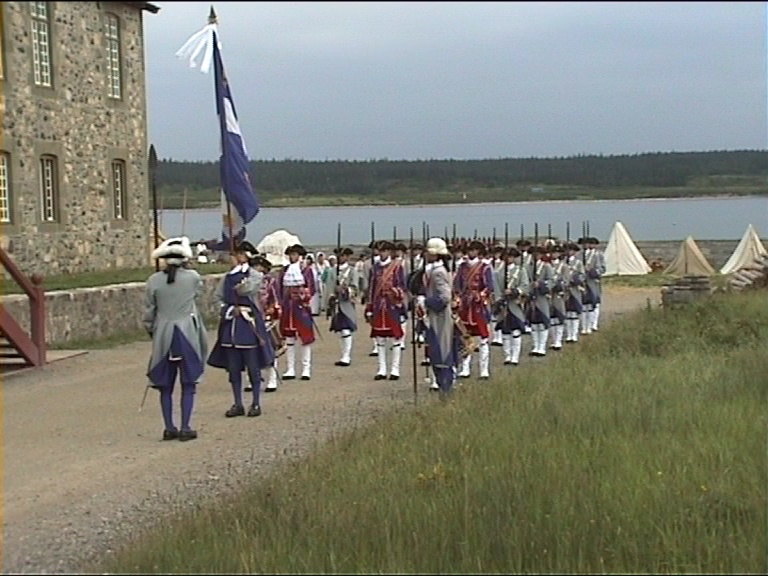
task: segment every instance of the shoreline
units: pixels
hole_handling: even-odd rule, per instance
[[[359,204],[331,205],[320,205],[304,206],[300,204],[288,206],[261,206],[261,209],[277,210],[296,209],[324,209],[365,208],[417,208],[474,206],[480,206],[489,205],[493,206],[513,204],[518,205],[523,204],[527,205],[534,204],[556,204],[577,203],[581,204],[594,203],[620,202],[622,203],[645,202],[692,201],[737,199],[752,197],[768,199],[768,195],[736,194],[720,194],[716,195],[692,196],[681,197],[677,196],[645,197],[632,198],[583,200],[576,199],[568,200],[532,200],[500,202],[496,201],[483,202],[439,203],[413,203]],[[218,212],[221,207],[199,207],[197,208],[186,208],[190,212]],[[169,212],[184,212],[184,208],[164,208],[158,210],[158,213]]]

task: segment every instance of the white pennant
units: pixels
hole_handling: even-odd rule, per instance
[[[197,67],[197,59],[201,52],[203,52],[203,57],[200,66],[200,71],[207,74],[210,70],[213,54],[213,40],[214,32],[218,32],[216,24],[208,24],[204,28],[192,35],[176,53],[176,56],[180,58],[189,59],[189,65],[191,69]],[[219,41],[218,46],[221,50],[221,42]]]

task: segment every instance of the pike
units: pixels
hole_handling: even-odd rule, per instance
[[[413,378],[414,405],[417,405],[418,399],[417,370],[417,337],[416,330],[417,326],[416,319],[416,294],[411,294],[412,309],[411,312],[411,327],[412,335],[411,342],[412,356]],[[414,234],[412,226],[410,229],[410,239],[409,243],[410,255],[410,264],[411,274],[415,273],[414,235]]]

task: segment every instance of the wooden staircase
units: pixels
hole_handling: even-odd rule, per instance
[[[6,309],[4,305],[0,304],[0,372],[6,372],[31,366],[40,367],[46,365],[45,321],[45,295],[41,276],[34,274],[31,279],[24,275],[5,251],[0,248],[0,262],[13,279],[22,289],[29,299],[30,309],[30,321],[31,333],[27,333],[18,322]]]

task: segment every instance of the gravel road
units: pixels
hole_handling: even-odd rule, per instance
[[[339,351],[338,339],[327,330],[327,320],[318,318],[322,334],[314,349],[312,381],[288,381],[275,393],[262,396],[262,417],[225,419],[224,412],[232,402],[225,371],[210,369],[199,389],[192,425],[199,431],[199,439],[187,443],[161,441],[162,423],[156,391],[150,390],[143,411],[138,412],[146,382],[144,376],[150,352],[149,340],[97,351],[4,378],[4,528],[3,565],[5,573],[68,573],[81,571],[84,562],[107,555],[138,530],[149,527],[163,515],[233,490],[242,482],[268,472],[277,461],[301,457],[336,432],[347,431],[393,409],[405,409],[414,402],[410,349],[404,355],[401,381],[373,381],[377,361],[367,356],[371,346],[366,329],[355,341],[352,367],[334,367]],[[615,288],[607,289],[601,322],[660,299],[660,289]],[[499,348],[492,348],[492,374],[503,372]],[[421,382],[418,397],[425,402],[436,401]],[[548,360],[524,357],[520,367]],[[526,337],[524,354],[531,346]]]

